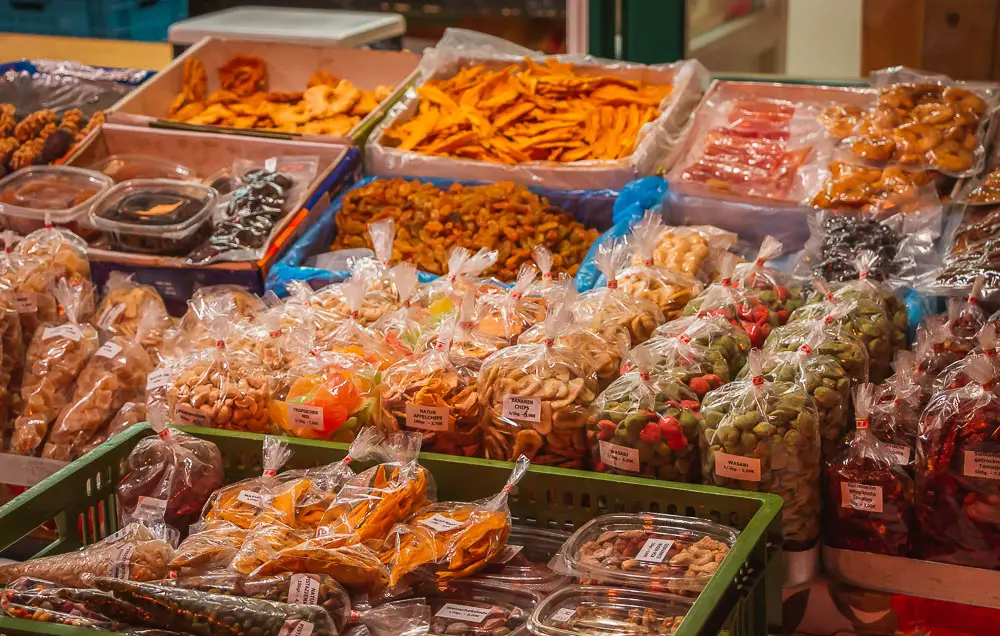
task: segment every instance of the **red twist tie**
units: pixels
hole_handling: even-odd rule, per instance
[[[166,428],[164,429],[158,433],[158,436],[163,440],[167,440],[170,436],[170,428]]]
[[[678,336],[678,340],[683,343],[685,344],[689,344],[691,342],[691,338],[687,335],[683,333]]]
[[[753,385],[756,386],[760,386],[764,383],[764,379],[763,376],[753,376],[752,381]]]
[[[643,265],[649,267],[654,265],[654,259],[650,258],[644,258],[642,262],[643,262]]]
[[[445,347],[444,343],[440,342],[436,342],[434,347],[438,350],[443,350],[446,348]]]
[[[352,310],[350,315],[352,319],[356,319],[359,318],[360,314],[359,310]]]
[[[807,344],[804,344],[799,347],[799,351],[805,355],[809,355],[813,353],[813,349]]]
[[[218,348],[224,348],[224,341],[222,340],[216,340],[215,345]]]
[[[263,472],[263,476],[268,477],[272,477],[276,476],[276,471],[271,469],[265,469]]]
[[[867,271],[863,271],[859,273],[859,279],[862,280],[866,280],[868,277],[868,273]]]
[[[547,347],[551,347],[554,343],[554,339],[552,338],[547,337],[543,339],[542,343]]]
[[[553,277],[550,271],[546,273],[542,274],[542,279],[545,280],[552,280]]]
[[[505,493],[505,494],[511,492],[511,491],[513,487],[511,484],[507,484],[503,487],[502,492]]]
[[[640,379],[644,382],[648,382],[650,378],[650,375],[648,371],[640,371],[639,374]]]
[[[996,348],[987,348],[989,349],[984,349],[984,355],[988,358],[993,358],[997,356],[997,352]]]
[[[269,334],[271,338],[277,338],[281,336],[282,335],[282,331],[283,330],[279,329],[276,331],[270,332],[270,334]]]
[[[972,305],[978,305],[980,301],[978,297],[974,296],[970,296],[968,299],[968,303]]]
[[[348,621],[349,625],[357,624],[360,620],[360,613],[356,610],[351,610]]]
[[[865,430],[869,429],[869,421],[867,417],[861,418],[856,419],[856,428],[860,430]]]
[[[518,292],[513,292],[512,291],[511,296],[514,300],[521,300],[523,295],[522,293]]]
[[[459,323],[459,327],[465,329],[469,329],[474,328],[475,324],[475,322],[470,320],[468,321],[462,321]]]
[[[619,286],[617,280],[613,279],[607,282],[607,287],[610,289],[615,289]]]
[[[991,391],[995,388],[996,384],[996,379],[992,377],[989,381],[982,385],[983,389],[989,391]]]

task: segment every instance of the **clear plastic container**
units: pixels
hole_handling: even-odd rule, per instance
[[[533,611],[542,598],[540,594],[524,589],[512,588],[469,581],[457,581],[449,583],[429,583],[417,585],[413,591],[415,596],[424,598],[431,609],[431,623],[429,635],[490,636],[500,633],[510,634],[524,627]]]
[[[676,633],[692,604],[690,599],[662,593],[597,586],[570,586],[554,593],[538,605],[529,620],[529,629],[532,634],[543,636],[569,636],[584,635],[607,636],[670,636]]]
[[[522,588],[546,594],[550,593],[569,584],[570,578],[552,571],[548,564],[572,535],[566,532],[519,526],[514,526],[500,555],[474,579],[489,584],[515,588]]]
[[[54,226],[61,226],[76,231],[81,223],[86,225],[88,211],[96,201],[97,196],[107,191],[114,184],[110,178],[100,173],[79,168],[60,166],[33,166],[15,172],[0,180],[0,211],[5,227],[25,236],[45,226],[47,217]]]
[[[186,255],[205,240],[211,234],[211,217],[217,206],[219,195],[213,188],[192,182],[182,182],[166,179],[138,179],[120,183],[111,188],[90,209],[90,219],[93,226],[107,235],[113,249],[126,252],[172,256]]]
[[[183,165],[171,161],[150,156],[140,155],[114,154],[92,165],[90,169],[100,172],[111,178],[116,183],[138,179],[166,179],[184,181],[195,180],[196,176],[193,170]]]
[[[599,517],[582,526],[566,543],[549,565],[557,573],[574,577],[582,585],[613,585],[693,596],[697,596],[725,558],[738,536],[738,531],[706,520],[656,513],[640,514],[615,513]]]

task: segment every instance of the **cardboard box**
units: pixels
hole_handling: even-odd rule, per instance
[[[284,139],[297,139],[325,143],[351,143],[360,144],[393,103],[397,101],[416,77],[416,69],[421,57],[414,53],[260,41],[216,38],[209,37],[189,48],[165,69],[113,106],[108,115],[108,122],[138,126],[159,126],[180,129]],[[324,70],[336,77],[348,80],[359,88],[373,90],[380,85],[396,86],[396,90],[345,136],[306,135],[263,130],[187,124],[169,121],[169,108],[182,88],[184,62],[191,57],[196,57],[204,63],[208,77],[208,94],[219,88],[217,69],[237,55],[255,55],[267,62],[268,90],[276,92],[300,92],[306,89],[308,79],[317,71]]]
[[[210,134],[105,124],[92,139],[75,150],[65,163],[72,166],[89,167],[112,154],[151,155],[187,166],[200,178],[232,165],[234,159],[262,160],[276,156],[316,156],[320,158],[320,170],[293,212],[286,215],[273,231],[264,256],[255,261],[217,263],[204,266],[187,265],[184,258],[127,253],[93,247],[89,250],[94,282],[102,286],[111,272],[117,270],[135,274],[137,281],[156,286],[172,310],[182,311],[188,298],[198,287],[220,284],[238,284],[256,293],[263,293],[265,277],[269,268],[329,204],[352,178],[360,162],[360,151],[338,144],[275,140],[223,134]]]

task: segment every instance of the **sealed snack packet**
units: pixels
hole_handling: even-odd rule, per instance
[[[145,404],[141,402],[126,402],[118,409],[117,413],[100,428],[91,439],[82,445],[79,452],[81,457],[106,441],[136,425],[147,421]]]
[[[739,288],[744,296],[758,300],[769,314],[765,316],[763,311],[754,308],[752,318],[758,325],[768,324],[772,327],[784,325],[794,311],[805,303],[803,291],[799,288],[792,286],[790,277],[779,271],[766,265],[767,261],[773,260],[781,255],[784,246],[770,234],[763,239],[756,258],[752,263],[741,264],[736,266],[733,273],[733,281]]]
[[[196,522],[190,526],[187,537],[180,543],[168,565],[171,576],[188,577],[227,569],[246,538],[248,530],[227,521]]]
[[[143,345],[151,355],[156,355],[172,323],[163,300],[155,287],[136,283],[131,276],[118,271],[112,271],[104,288],[104,295],[95,313],[95,325],[106,338],[117,336],[131,340],[136,336],[141,323],[146,323]],[[154,314],[158,321],[149,315]]]
[[[260,360],[264,368],[271,373],[279,374],[301,360],[303,352],[297,342],[311,336],[314,330],[307,326],[284,326],[284,307],[277,306],[261,311],[247,319],[238,322],[232,326],[227,346],[233,349],[248,352]]]
[[[969,377],[969,383],[936,393],[923,413],[917,443],[916,470],[918,499],[917,516],[920,537],[915,556],[924,559],[994,569],[1000,567],[1000,525],[997,458],[1000,450],[1000,399],[996,393],[997,368],[983,356],[970,356],[965,362],[964,374]]]
[[[25,562],[0,565],[0,584],[8,584],[22,576],[26,576],[72,587],[88,587],[87,576],[109,576],[140,581],[148,581],[163,578],[167,573],[167,566],[173,551],[170,543],[162,538],[163,535],[142,524],[132,523],[112,535],[79,551],[34,559]]]
[[[804,346],[812,352],[822,355],[828,355],[836,359],[854,383],[868,382],[869,376],[869,354],[864,342],[850,327],[856,306],[855,302],[843,303],[828,301],[814,305],[808,305],[809,314],[793,320],[786,325],[775,330],[768,338],[764,346],[764,351],[769,354],[790,351],[797,351]]]
[[[383,316],[399,307],[399,303],[395,291],[375,277],[380,275],[366,265],[373,262],[367,258],[351,262],[351,277],[346,281],[329,285],[312,294],[310,301],[317,316],[317,324],[324,337],[328,331],[337,327],[342,320],[351,317],[363,326],[370,326]],[[358,286],[358,300],[354,302],[348,299],[348,284],[351,280]]]
[[[479,581],[458,580],[446,582],[423,582],[414,586],[414,592],[429,604],[431,619],[430,634],[444,634],[462,636],[485,636],[495,634],[527,634],[525,624],[543,595],[524,588],[515,588]]]
[[[11,410],[15,396],[11,394],[20,385],[20,377],[13,383],[14,374],[20,372],[24,363],[25,349],[15,292],[12,250],[14,233],[8,230],[0,233],[0,238],[4,243],[4,251],[0,261],[0,439],[7,439]],[[5,445],[0,442],[0,449]]]
[[[676,595],[633,589],[588,585],[584,586],[570,586],[558,591],[541,602],[529,620],[530,633],[548,636],[571,634],[640,634],[651,636],[672,636],[679,632],[693,601]]]
[[[234,635],[251,633],[285,635],[337,636],[336,627],[327,612],[316,605],[300,604],[295,605],[260,599],[240,598],[148,583],[143,583],[100,577],[95,580],[95,586],[100,590],[112,593],[117,598],[142,610],[147,616],[147,625],[166,628],[189,634],[204,636]]]
[[[657,238],[653,256],[655,265],[675,270],[695,277],[705,283],[710,283],[718,277],[721,258],[738,244],[738,235],[713,226],[683,226],[681,227],[664,227]]]
[[[685,317],[693,316],[722,318],[746,334],[751,346],[761,347],[773,329],[779,326],[779,314],[768,309],[762,300],[755,295],[737,287],[734,277],[735,269],[739,259],[733,254],[727,253],[719,260],[720,280],[707,287],[702,294],[688,303],[683,312]]]
[[[650,211],[637,223],[632,227],[632,241],[639,263],[626,268],[617,273],[617,281],[620,289],[631,296],[653,302],[662,312],[667,322],[680,316],[688,302],[702,291],[703,285],[698,279],[691,275],[677,270],[655,264],[654,255],[658,239],[663,230],[662,219],[658,211]]]
[[[745,367],[747,356],[751,348],[750,339],[744,331],[730,322],[723,316],[704,311],[692,316],[685,316],[661,325],[654,332],[653,338],[660,336],[675,338],[685,333],[694,334],[693,341],[696,345],[702,345],[710,349],[718,351],[727,364],[730,378],[734,376]]]
[[[633,350],[632,361],[637,368],[623,374],[598,396],[591,406],[587,429],[587,437],[593,469],[597,471],[656,478],[679,482],[696,483],[699,478],[699,458],[697,446],[698,421],[701,417],[699,397],[677,376],[669,374],[651,374],[654,360],[648,350],[641,346]]]
[[[77,379],[73,397],[61,411],[53,426],[42,453],[43,457],[66,461],[81,456],[86,445],[126,402],[140,401],[144,399],[148,374],[153,370],[154,365],[142,343],[148,330],[156,328],[160,316],[152,312],[146,314],[132,337],[113,336],[104,343],[89,360]]]
[[[221,453],[214,443],[167,428],[165,414],[162,409],[151,409],[149,413],[150,425],[156,435],[141,440],[132,451],[126,461],[126,471],[116,487],[119,517],[123,525],[133,519],[145,519],[160,513],[166,525],[183,532],[196,520],[210,494],[222,485],[224,476]]]
[[[476,301],[475,290],[468,289],[461,297],[458,313],[458,319],[452,340],[450,351],[456,365],[467,367],[478,370],[483,360],[510,344],[504,339],[499,337],[487,335],[479,330],[475,319]]]
[[[390,218],[385,218],[370,222],[367,227],[375,258],[362,258],[352,263],[350,268],[353,276],[359,274],[365,277],[369,282],[369,292],[374,292],[405,300],[399,292],[391,273],[391,264],[394,252],[394,243],[396,232],[394,220]]]
[[[648,299],[636,298],[619,288],[618,276],[623,269],[629,256],[625,240],[607,240],[599,245],[595,259],[595,264],[606,280],[606,286],[593,289],[580,295],[575,312],[589,324],[596,325],[607,323],[624,325],[629,331],[632,347],[645,342],[650,336],[655,328],[666,321],[660,307]]]
[[[914,515],[915,496],[913,480],[898,463],[895,454],[875,437],[870,428],[869,417],[874,401],[875,386],[866,382],[854,388],[855,430],[847,437],[846,446],[838,456],[825,463],[827,497],[824,530],[826,544],[831,547],[895,556],[907,556],[915,536]]]
[[[906,467],[912,467],[921,412],[923,407],[922,388],[917,380],[913,353],[908,351],[900,351],[896,353],[894,365],[895,373],[875,389],[873,402],[868,416],[871,433],[892,453],[897,464]]]
[[[321,331],[317,333],[317,348],[326,351],[355,354],[380,369],[384,369],[394,362],[393,351],[376,332],[365,325],[375,322],[361,319],[361,308],[364,301],[366,282],[363,277],[352,277],[340,285],[349,312],[345,318],[341,319],[335,327],[325,333]]]
[[[473,317],[477,330],[488,336],[502,339],[510,344],[515,343],[520,335],[533,325],[539,323],[544,319],[546,312],[544,307],[525,295],[537,276],[537,272],[534,267],[527,265],[520,269],[516,281],[510,289],[504,292],[487,294],[480,297]]]
[[[434,335],[429,312],[420,306],[416,297],[418,282],[418,270],[412,263],[400,263],[392,268],[390,272],[395,287],[398,292],[402,307],[384,315],[372,325],[372,329],[383,337],[394,353],[394,357],[400,359],[423,350],[426,342]]]
[[[960,387],[968,383],[970,378],[966,371],[969,362],[974,359],[982,359],[1000,371],[1000,358],[998,354],[997,328],[992,324],[987,324],[977,335],[978,346],[963,358],[947,367],[935,377],[930,377],[919,364],[915,369],[923,391],[922,396],[926,401],[939,392]]]
[[[231,523],[243,529],[251,528],[263,505],[262,492],[270,482],[277,481],[277,474],[291,457],[291,450],[287,443],[276,437],[266,436],[263,441],[262,462],[262,476],[249,478],[213,491],[205,502],[201,519],[208,524],[219,521]]]
[[[985,277],[980,275],[975,278],[971,291],[966,298],[948,298],[947,314],[948,325],[954,337],[957,341],[956,346],[966,345],[971,350],[971,343],[977,334],[987,322],[987,317],[980,304],[985,284]]]
[[[813,547],[819,535],[819,516],[821,512],[820,473],[820,437],[818,416],[814,402],[802,386],[796,382],[768,381],[764,375],[766,355],[756,350],[749,355],[749,379],[726,384],[704,397],[700,440],[704,484],[777,494],[783,497],[783,533],[786,549],[801,550]]]
[[[28,577],[21,577],[7,585],[0,593],[0,612],[13,618],[80,627],[86,627],[108,631],[122,631],[125,627],[69,598],[64,593],[74,591],[50,582]]]
[[[553,294],[561,295],[561,288],[569,278],[565,272],[560,272],[557,277],[551,273],[556,259],[561,259],[561,255],[556,255],[544,245],[537,245],[532,248],[532,258],[540,273],[540,277],[530,285],[525,295],[530,298],[537,299],[542,306],[547,308],[551,306]]]
[[[496,263],[499,253],[481,248],[475,255],[463,247],[453,247],[447,254],[447,274],[421,286],[419,293],[420,304],[436,317],[455,312],[459,303],[468,290],[478,288],[478,279],[484,271]]]
[[[89,282],[76,286],[61,278],[51,292],[58,300],[66,315],[66,322],[43,324],[33,335],[26,354],[24,374],[21,384],[21,395],[24,403],[22,413],[14,423],[10,446],[11,452],[22,455],[35,455],[42,446],[51,426],[56,420],[62,408],[70,402],[77,378],[99,346],[98,331],[82,320],[80,311],[89,303],[92,308],[92,289]]]
[[[652,374],[663,375],[677,378],[683,381],[700,400],[710,391],[731,380],[729,367],[719,351],[700,344],[697,331],[686,331],[675,337],[657,336],[629,352],[628,360],[622,367],[623,371],[631,370],[636,354],[642,349],[651,355],[653,362]],[[695,325],[696,330],[705,326]]]
[[[453,364],[450,352],[454,322],[441,327],[434,348],[392,365],[383,375],[381,389],[381,408],[386,426],[393,430],[411,431],[422,433],[422,450],[455,455],[482,456],[482,435],[480,403],[475,374],[467,367]]]
[[[209,347],[216,343],[209,329],[209,324],[215,320],[220,311],[228,316],[234,323],[250,317],[268,308],[261,299],[244,288],[234,285],[216,285],[198,288],[188,301],[188,309],[173,331],[169,349],[187,351],[201,347]]]
[[[472,502],[445,502],[433,503],[423,508],[404,523],[393,527],[380,553],[380,559],[389,566],[389,587],[394,588],[411,575],[432,580],[452,580],[472,575],[486,566],[489,561],[501,552],[510,533],[511,519],[508,504],[508,495],[528,470],[529,460],[521,455],[516,461],[511,474],[501,492],[491,498]]]
[[[597,378],[591,367],[579,352],[555,344],[555,339],[573,323],[571,311],[551,312],[543,323],[545,336],[541,344],[519,344],[499,351],[484,361],[477,380],[477,388],[484,408],[484,443],[486,458],[512,461],[524,454],[535,463],[567,467],[582,467],[587,452],[585,432],[589,405],[597,395]]]

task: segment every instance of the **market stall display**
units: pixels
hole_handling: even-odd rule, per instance
[[[652,636],[673,636],[681,626],[685,615],[689,607],[685,599],[672,595],[588,585],[568,587],[558,592],[539,604],[529,622],[531,633],[547,636],[562,636],[566,634],[603,634],[610,630],[620,633],[643,633]]]
[[[47,224],[64,226],[82,234],[85,230],[87,221],[86,214],[94,202],[94,198],[108,190],[112,185],[110,178],[95,172],[66,166],[36,166],[21,170],[0,180],[0,211],[3,215],[4,226],[21,234],[26,234],[42,228]]]

